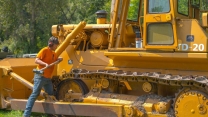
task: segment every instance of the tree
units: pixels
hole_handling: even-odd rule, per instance
[[[109,4],[111,0],[78,0],[67,0],[69,1],[68,3],[64,2],[58,3],[59,10],[62,12],[61,19],[62,19],[60,23],[65,23],[76,24],[84,20],[88,22],[86,23],[96,23],[96,14],[95,16],[96,11],[104,9],[105,10],[110,10],[106,8],[105,4],[107,5]],[[109,5],[108,7],[110,7]]]
[[[128,15],[128,19],[133,20],[137,21],[136,20],[138,19],[138,15],[139,5],[138,7],[140,0],[131,0],[131,3],[129,9]]]
[[[89,0],[52,0],[54,1],[48,0],[20,0],[16,1],[12,0],[0,0],[0,47],[7,46],[14,54],[21,55],[25,53],[36,53],[44,46],[46,46],[48,38],[51,36],[51,26],[59,24],[72,24],[72,23],[76,24],[84,20],[88,23],[95,23],[96,19],[95,12],[104,8],[104,4],[109,2],[112,0],[93,0],[95,1]]]
[[[51,26],[59,21],[58,20],[58,15],[61,14],[57,11],[54,12],[54,9],[56,9],[56,4],[53,2],[49,0],[30,0],[32,1],[22,0],[16,1],[16,2],[12,0],[0,0],[0,13],[1,21],[0,26],[2,27],[1,30],[2,34],[0,36],[1,36],[1,40],[7,42],[13,42],[8,45],[11,50],[16,54],[31,53],[37,52],[47,41],[50,35]]]

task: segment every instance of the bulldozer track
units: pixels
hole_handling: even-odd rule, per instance
[[[114,70],[104,70],[90,71],[83,69],[72,69],[70,73],[66,73],[61,76],[63,78],[85,79],[101,79],[103,78],[111,80],[122,80],[134,82],[140,82],[138,81],[145,82],[158,83],[158,84],[174,86],[189,87],[194,87],[199,88],[203,90],[208,91],[208,79],[206,76],[202,76],[186,75],[188,76],[179,75],[163,74],[156,72],[134,72],[130,71]]]
[[[179,75],[163,74],[156,72],[137,72],[118,70],[102,70],[90,71],[83,69],[73,69],[68,73],[62,74],[61,79],[65,79],[63,81],[67,80],[71,80],[80,81],[81,79],[85,80],[89,79],[96,80],[100,79],[105,79],[109,80],[109,82],[119,81],[140,82],[149,82],[149,83],[162,85],[175,86],[179,87],[178,91],[174,93],[176,95],[168,96],[160,96],[156,94],[151,94],[153,93],[143,95],[141,96],[130,96],[129,94],[129,98],[125,98],[125,100],[130,101],[134,100],[134,102],[129,104],[135,107],[139,110],[144,113],[146,113],[145,110],[142,105],[145,101],[147,99],[157,99],[161,101],[167,102],[167,100],[171,100],[173,101],[170,109],[167,113],[168,117],[180,116],[180,112],[178,115],[178,105],[181,109],[181,106],[179,102],[176,102],[179,100],[180,102],[181,98],[180,97],[184,95],[188,92],[199,91],[199,94],[203,94],[208,91],[208,80],[206,76],[187,75],[187,76],[183,75]],[[85,97],[89,96],[87,95],[92,95],[91,93],[87,94],[85,90]],[[81,85],[85,85],[83,83],[83,81]],[[133,100],[128,100],[131,98]],[[122,97],[122,94],[119,95]],[[176,113],[173,111],[176,110]],[[188,95],[187,98],[189,98]],[[119,99],[119,97],[116,98]]]

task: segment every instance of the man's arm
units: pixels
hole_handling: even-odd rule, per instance
[[[36,58],[35,61],[36,64],[42,65],[47,67],[49,65],[38,58]]]

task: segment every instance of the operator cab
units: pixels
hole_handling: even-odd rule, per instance
[[[177,39],[176,30],[175,21],[173,18],[175,17],[173,3],[175,2],[171,0],[135,0],[130,0],[129,7],[129,8],[124,7],[129,3],[127,2],[122,2],[118,8],[122,8],[121,11],[123,11],[127,10],[126,14],[124,12],[123,16],[121,15],[117,15],[122,17],[117,19],[122,19],[117,23],[119,24],[118,30],[118,34],[122,35],[116,37],[115,47],[111,46],[112,48],[117,49],[121,49],[121,48],[129,50],[133,50],[134,47],[136,49],[134,50],[157,49],[166,49],[173,50],[177,48]],[[125,31],[119,28],[123,28],[121,27],[125,25]],[[127,21],[125,22],[126,18],[125,20],[125,15],[127,16]],[[116,36],[112,36],[111,38],[115,37]],[[134,12],[137,11],[139,12]],[[122,33],[125,32],[124,34]]]
[[[118,28],[115,26],[112,27],[111,34],[113,35],[110,40],[109,49],[110,51],[123,50],[151,50],[174,51],[183,51],[179,47],[181,43],[186,43],[187,38],[199,37],[191,32],[194,30],[187,29],[190,25],[194,27],[198,20],[206,29],[207,22],[206,17],[204,19],[201,14],[205,12],[207,17],[208,1],[206,0],[129,0],[125,1],[121,0],[117,7],[115,5],[115,12],[112,24],[118,24]],[[207,49],[202,47],[203,51]],[[192,51],[191,49],[187,49],[187,51]],[[186,34],[181,34],[182,31]],[[128,5],[130,7],[124,7]],[[206,38],[206,36],[203,37]]]

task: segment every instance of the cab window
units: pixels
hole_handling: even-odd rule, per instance
[[[163,45],[172,45],[174,43],[173,32],[171,23],[152,23],[148,25],[147,37],[147,41],[148,45],[158,45],[156,44]]]
[[[188,3],[189,5],[188,0],[178,0],[178,4],[177,2],[178,6],[178,8],[177,9],[179,14],[185,15],[188,16],[189,15],[188,8]]]
[[[166,13],[170,11],[170,4],[169,0],[149,0],[148,5],[149,3],[148,13],[152,14],[155,13]]]
[[[138,15],[139,11],[138,13],[139,9],[139,6],[140,0],[130,0],[130,4],[128,14],[127,18],[128,17],[127,19],[133,21],[138,21]]]
[[[197,8],[201,7],[200,6],[200,0],[191,0],[191,5]]]

